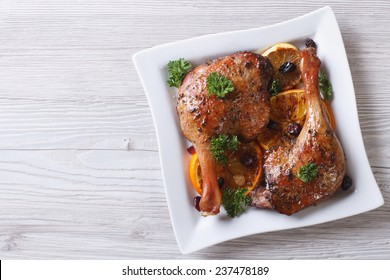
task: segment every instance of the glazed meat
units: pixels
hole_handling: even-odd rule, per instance
[[[297,138],[295,143],[285,142],[273,150],[268,151],[265,156],[264,167],[268,189],[267,193],[271,205],[279,212],[285,214],[290,215],[310,205],[315,205],[334,194],[341,184],[345,173],[345,162],[343,150],[325,114],[323,109],[318,86],[318,73],[320,65],[320,61],[316,55],[316,50],[312,48],[302,50],[301,66],[307,107],[306,119],[301,132]],[[316,168],[315,176],[309,182],[305,182],[298,178],[300,169],[310,164]]]
[[[255,139],[262,128],[268,121],[270,111],[268,87],[272,78],[272,66],[267,59],[251,52],[239,52],[232,55],[220,58],[195,68],[186,75],[179,89],[177,111],[183,135],[192,142],[197,152],[202,172],[203,184],[203,191],[200,203],[202,215],[218,214],[221,203],[221,192],[218,185],[216,172],[219,167],[215,159],[210,152],[210,141],[212,137],[220,134],[231,135],[237,135],[241,141],[249,141]],[[227,94],[224,98],[220,98],[215,95],[210,95],[207,90],[207,78],[213,71],[233,81],[234,91]]]

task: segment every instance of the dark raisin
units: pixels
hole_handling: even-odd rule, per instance
[[[289,134],[294,136],[298,136],[301,131],[302,128],[300,124],[293,122],[288,124],[287,130]]]
[[[281,74],[283,74],[287,73],[292,72],[296,69],[296,65],[294,63],[290,62],[286,62],[282,64],[278,70]]]
[[[276,122],[270,119],[267,125],[267,128],[271,130],[272,130],[277,126]]]
[[[192,155],[196,153],[196,151],[193,145],[191,145],[188,149],[187,147],[187,152]]]
[[[342,186],[341,184],[342,191],[343,190],[345,191],[352,187],[353,183],[352,179],[347,175],[343,178]]]
[[[224,185],[224,178],[222,177],[218,177],[217,179],[218,185],[221,189]]]
[[[196,210],[200,212],[200,207],[199,205],[201,198],[200,196],[196,196],[195,198],[194,196],[193,203],[193,204]]]
[[[308,48],[317,48],[317,46],[315,42],[311,39],[307,39],[305,42],[305,46]]]
[[[245,154],[241,159],[240,161],[242,165],[248,168],[249,168],[255,165],[257,161],[257,157],[255,155],[249,154]]]

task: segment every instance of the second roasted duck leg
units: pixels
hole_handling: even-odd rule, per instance
[[[264,168],[268,189],[267,194],[270,204],[281,213],[290,215],[310,205],[315,205],[334,194],[341,184],[345,173],[345,160],[342,148],[324,113],[318,86],[318,75],[320,64],[315,48],[307,48],[302,51],[301,68],[307,105],[306,119],[301,132],[294,143],[284,143],[275,149],[268,152],[265,157]]]

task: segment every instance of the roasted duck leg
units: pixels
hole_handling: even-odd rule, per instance
[[[239,52],[232,55],[220,58],[195,68],[186,75],[179,89],[177,107],[177,111],[183,135],[192,142],[198,155],[202,172],[203,184],[203,191],[200,203],[201,215],[211,215],[219,213],[221,202],[221,193],[217,181],[217,173],[218,164],[210,151],[210,141],[212,137],[222,134],[229,135],[237,135],[241,141],[249,141],[255,139],[261,129],[268,121],[270,109],[268,87],[272,78],[272,66],[268,59],[250,52]],[[234,91],[229,93],[223,98],[208,93],[207,86],[207,78],[213,71],[233,81]]]
[[[275,149],[266,153],[265,157],[264,168],[268,190],[267,194],[271,205],[281,213],[289,215],[311,205],[315,205],[329,197],[340,187],[345,173],[345,160],[342,148],[324,112],[321,101],[318,84],[318,73],[321,61],[316,57],[316,48],[307,48],[302,51],[301,65],[307,108],[306,119],[301,132],[294,143],[285,142]]]

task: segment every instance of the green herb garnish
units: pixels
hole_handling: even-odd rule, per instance
[[[319,78],[319,86],[320,92],[322,96],[325,100],[330,100],[332,97],[332,87],[331,83],[328,78],[325,72],[324,71],[320,71],[318,78]]]
[[[213,73],[209,74],[206,80],[207,82],[207,88],[209,95],[216,95],[220,98],[225,98],[226,94],[227,94],[234,91],[234,87],[233,82],[224,76],[219,74],[215,72],[211,72]]]
[[[180,60],[169,61],[167,65],[168,71],[168,78],[167,82],[170,87],[174,87],[178,88],[180,86],[183,79],[188,71],[192,66],[190,63],[183,58],[178,59]]]
[[[250,200],[248,196],[246,194],[247,189],[243,188],[234,189],[230,188],[225,188],[223,189],[222,198],[222,204],[224,207],[227,213],[230,217],[235,217],[240,215],[244,212],[246,207],[251,205],[250,204]]]
[[[269,91],[270,95],[273,96],[277,95],[280,91],[280,81],[278,79],[274,79],[272,82],[271,87]]]
[[[222,134],[219,135],[212,138],[210,144],[210,148],[211,154],[215,157],[217,161],[224,165],[226,165],[228,160],[225,154],[225,151],[229,150],[233,151],[237,150],[240,143],[238,140],[237,136],[233,136],[229,138],[229,136]]]
[[[309,183],[310,182],[317,176],[318,172],[318,168],[316,164],[312,162],[310,162],[300,168],[297,174],[297,177],[302,181],[305,183]]]

